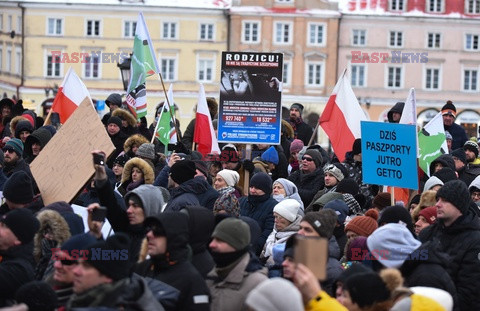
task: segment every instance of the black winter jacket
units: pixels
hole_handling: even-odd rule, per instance
[[[321,189],[323,189],[325,184],[324,177],[323,168],[316,168],[316,170],[311,173],[305,174],[300,170],[296,171],[290,175],[288,179],[294,183],[298,187],[298,192],[305,206],[309,206],[316,193]]]

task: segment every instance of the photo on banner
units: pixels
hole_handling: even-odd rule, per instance
[[[279,144],[281,136],[281,105],[283,62],[283,54],[274,53],[222,52],[222,62],[218,127],[218,141],[223,142],[256,144],[260,143],[267,144]]]

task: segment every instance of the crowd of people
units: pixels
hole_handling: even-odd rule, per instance
[[[355,140],[343,163],[319,145],[309,145],[314,130],[302,120],[303,107],[299,102],[291,105],[289,118],[282,121],[281,145],[254,145],[251,159],[245,158],[245,145],[221,144],[221,154],[205,156],[193,149],[193,119],[179,142],[173,146],[150,143],[155,125],[148,127],[146,120],[137,121],[124,106],[120,94],[112,94],[105,100],[110,110],[102,120],[116,150],[106,161],[94,161],[95,174],[74,202],[56,202],[45,206],[29,165],[56,133],[56,127],[43,124],[43,119],[8,98],[0,100],[2,144],[0,155],[0,188],[3,192],[3,203],[0,207],[0,306],[12,310],[163,310],[363,310],[475,310],[480,303],[477,291],[480,285],[480,158],[476,138],[468,139],[463,128],[455,123],[456,107],[449,100],[442,109],[449,151],[431,163],[429,172],[419,177],[421,188],[410,192],[409,201],[396,201],[384,186],[363,183],[361,138]],[[320,280],[312,264],[300,261],[301,239],[322,239],[326,248],[310,249],[325,273]],[[396,103],[388,114],[388,122],[399,122],[405,103]],[[87,229],[82,218],[74,212],[71,204],[82,206],[88,211]],[[216,119],[218,107],[214,98],[208,98],[212,120]],[[107,219],[114,233],[102,234],[102,227]],[[106,157],[102,150],[92,150],[92,159]],[[156,118],[164,107],[161,103],[156,110]]]

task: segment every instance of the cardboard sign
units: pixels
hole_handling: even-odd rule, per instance
[[[296,239],[294,249],[294,259],[296,263],[301,263],[311,270],[318,280],[322,281],[327,278],[328,245],[328,240],[324,238],[310,237],[300,236],[302,235],[296,235]]]
[[[86,97],[66,122],[54,136],[30,165],[32,173],[39,188],[45,205],[60,201],[70,202],[92,177],[94,173],[91,151],[97,149],[103,150],[108,157],[115,149],[115,148],[92,104],[90,99]]]
[[[222,62],[218,127],[218,141],[222,142],[262,144],[280,144],[281,132],[281,105],[283,62],[283,54],[275,53],[233,52],[222,52]]]
[[[361,121],[362,153],[362,171],[364,183],[392,186],[411,189],[418,189],[417,165],[416,130],[416,125]]]

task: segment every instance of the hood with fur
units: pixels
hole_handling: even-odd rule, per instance
[[[124,145],[124,152],[127,153],[132,149],[133,145],[135,145],[138,147],[145,143],[149,143],[149,142],[143,135],[139,134],[134,134],[130,136],[129,137],[125,142]]]
[[[42,253],[42,240],[47,229],[57,243],[57,245],[60,245],[71,237],[69,226],[61,214],[53,210],[44,210],[40,212],[36,216],[40,223],[40,228],[35,235],[34,240],[34,256],[36,260],[40,260]]]
[[[114,116],[118,117],[123,120],[127,121],[128,124],[133,127],[137,127],[137,122],[135,118],[130,112],[126,110],[121,108],[117,108],[112,112],[112,116]]]
[[[143,173],[144,183],[147,184],[153,184],[155,178],[153,169],[151,165],[147,162],[144,160],[137,157],[134,157],[126,162],[122,175],[121,183],[123,184],[124,183],[130,180],[131,180],[131,175],[133,168],[134,167],[138,167]]]

